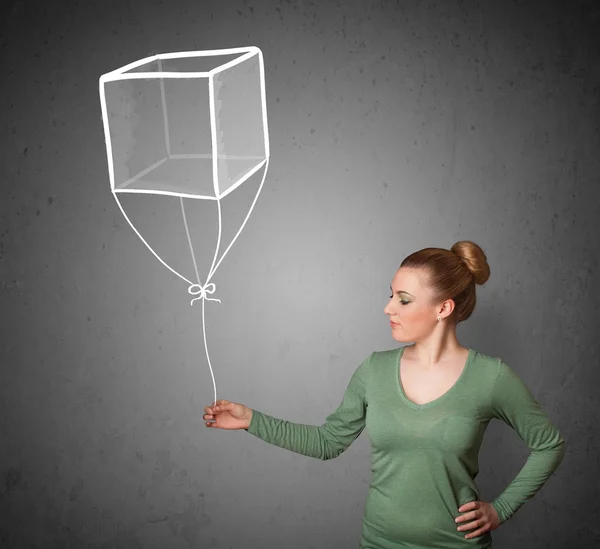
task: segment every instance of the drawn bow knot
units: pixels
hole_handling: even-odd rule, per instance
[[[188,293],[192,295],[198,295],[199,297],[192,299],[190,304],[193,305],[194,301],[202,299],[221,302],[220,299],[212,298],[207,297],[207,294],[212,294],[216,291],[216,287],[214,283],[210,283],[204,286],[197,284],[191,284],[188,289]]]

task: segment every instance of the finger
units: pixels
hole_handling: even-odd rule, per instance
[[[469,520],[476,519],[478,516],[477,511],[472,511],[463,514],[455,519],[456,523],[464,522]]]
[[[488,531],[488,527],[483,527],[473,532],[465,535],[465,539],[468,539],[480,536]]]
[[[481,526],[482,522],[481,520],[476,520],[462,525],[457,528],[458,531],[461,531],[472,530],[480,526]]]
[[[475,500],[464,504],[458,509],[460,513],[461,512],[477,509],[479,506],[479,501]]]

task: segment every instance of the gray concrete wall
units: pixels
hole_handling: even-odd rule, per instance
[[[479,291],[476,313],[457,330],[461,343],[505,360],[531,388],[567,441],[566,459],[546,486],[492,535],[497,548],[591,547],[599,542],[598,465],[598,306],[600,83],[598,27],[600,12],[593,2],[401,2],[317,1],[131,2],[9,3],[2,20],[0,255],[0,547],[125,549],[357,547],[370,473],[367,431],[341,457],[325,463],[269,445],[245,432],[205,429],[201,415],[214,398],[213,383],[203,347],[201,306],[190,307],[187,285],[159,264],[126,223],[110,192],[98,92],[99,75],[154,53],[257,45],[264,52],[272,159],[264,187],[246,227],[213,277],[221,303],[206,302],[207,340],[218,396],[291,421],[317,425],[337,407],[354,368],[372,351],[396,347],[383,312],[393,274],[405,255],[426,246],[450,247],[456,240],[475,240],[487,253],[492,277]],[[484,498],[492,500],[518,472],[528,454],[523,442],[504,423],[492,422],[485,437],[478,480]],[[177,261],[189,261],[184,232],[165,218],[152,224],[163,250]],[[225,204],[224,231],[231,237],[259,181],[254,178]],[[199,239],[214,243],[217,215],[198,211],[192,221]],[[167,212],[167,199],[132,201],[140,220]]]

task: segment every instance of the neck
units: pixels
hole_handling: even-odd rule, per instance
[[[442,330],[436,330],[428,337],[416,342],[410,346],[411,350],[411,358],[417,361],[425,367],[436,366],[453,360],[467,348],[460,344],[456,336],[456,330],[449,326]]]

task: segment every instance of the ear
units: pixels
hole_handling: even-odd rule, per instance
[[[451,315],[455,308],[455,302],[451,299],[447,299],[440,305],[438,313],[447,316]]]

